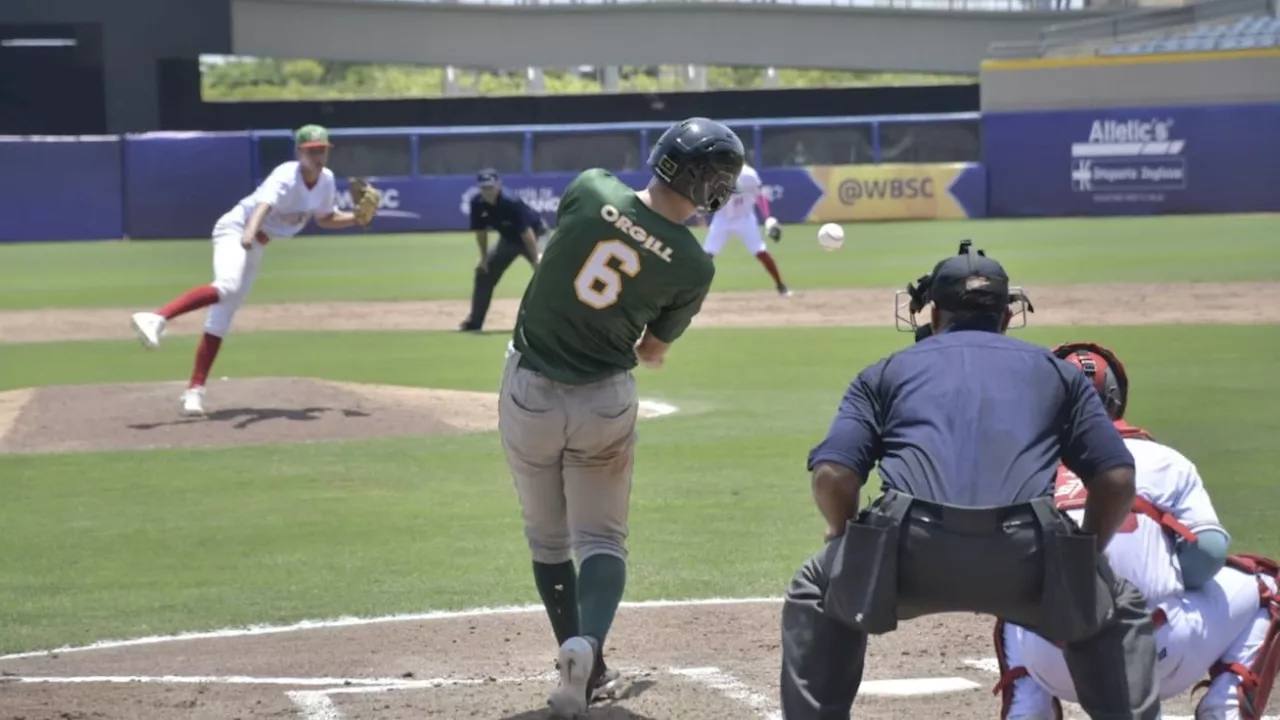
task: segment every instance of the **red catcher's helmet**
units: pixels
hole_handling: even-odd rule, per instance
[[[1052,352],[1058,357],[1081,369],[1091,381],[1099,394],[1110,417],[1114,420],[1122,420],[1126,411],[1129,386],[1127,374],[1121,362],[1113,352],[1097,343],[1065,343],[1053,348]]]

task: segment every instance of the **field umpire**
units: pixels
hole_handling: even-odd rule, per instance
[[[937,263],[929,279],[933,335],[866,368],[851,382],[826,437],[809,454],[813,496],[828,524],[827,546],[805,563],[790,583],[782,612],[781,706],[786,720],[847,720],[862,678],[868,635],[893,631],[900,620],[947,612],[977,612],[1023,624],[1062,646],[1083,708],[1091,718],[1153,720],[1161,716],[1154,675],[1156,649],[1150,612],[1137,588],[1112,573],[1102,552],[1129,511],[1134,492],[1134,462],[1087,377],[1045,348],[1005,336],[1011,318],[1009,280],[1001,265],[964,243],[959,254]],[[1052,493],[1059,458],[1084,481],[1089,491],[1082,527],[1054,508]],[[859,513],[859,491],[878,462],[883,494]]]
[[[480,253],[480,259],[476,266],[470,315],[459,325],[459,330],[475,332],[482,329],[496,286],[515,259],[523,256],[536,271],[539,254],[539,238],[548,232],[540,215],[519,198],[503,190],[499,173],[493,169],[483,169],[477,175],[478,192],[470,201],[470,229],[476,232],[476,240]],[[489,229],[498,231],[499,241],[490,248],[488,241]]]

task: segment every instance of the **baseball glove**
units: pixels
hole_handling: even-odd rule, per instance
[[[381,191],[372,185],[368,180],[359,178],[349,178],[349,189],[352,201],[353,213],[358,223],[362,226],[369,226],[379,207],[382,197]]]
[[[768,237],[775,242],[780,242],[782,235],[782,228],[775,218],[769,217],[765,222],[765,229]]]

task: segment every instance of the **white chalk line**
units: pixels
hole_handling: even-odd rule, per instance
[[[667,668],[667,672],[674,675],[693,678],[732,699],[744,702],[764,720],[781,720],[781,711],[770,709],[773,704],[763,695],[752,690],[732,675],[717,668],[674,668]],[[343,715],[331,698],[335,694],[362,694],[417,689],[409,683],[390,684],[332,688],[322,690],[294,691],[285,693],[302,714],[303,720],[342,720]],[[541,675],[518,678],[503,678],[467,679],[461,682],[453,681],[447,684],[459,685],[492,684],[507,682],[552,681],[558,677],[558,673],[547,673]],[[642,671],[619,668],[624,677],[633,673],[646,674]],[[443,683],[433,687],[445,687]]]
[[[754,690],[733,675],[716,667],[702,667],[700,668],[668,668],[669,673],[690,679],[719,692],[726,697],[742,703],[751,709],[757,716],[766,720],[781,720],[782,716],[775,703],[766,696]]]
[[[1000,668],[998,658],[983,658],[981,659],[966,659],[962,660],[963,665],[985,672],[998,675],[1000,674]]]
[[[967,666],[993,674],[999,675],[999,662],[997,658],[983,658],[979,659],[965,659],[961,662]],[[1076,710],[1077,705],[1065,703],[1067,710],[1066,714],[1070,720],[1084,720],[1087,716],[1080,711]],[[1194,716],[1162,715],[1163,720],[1195,720]],[[1280,720],[1280,716],[1266,715],[1260,720]]]
[[[300,687],[319,687],[350,692],[373,692],[388,688],[401,689],[430,689],[447,687],[537,681],[556,678],[555,673],[515,677],[456,678],[434,678],[415,680],[400,678],[287,677],[215,676],[178,676],[174,675],[144,676],[5,676],[4,681],[31,684],[148,684],[255,685]]]
[[[696,668],[668,668],[669,673],[695,681],[721,693],[727,698],[743,703],[764,720],[782,720],[781,709],[764,694],[753,689],[734,675],[717,667],[700,667]],[[866,681],[861,684],[858,693],[859,697],[873,696],[890,697],[911,697],[974,690],[981,686],[977,683],[961,677],[943,677],[937,678],[900,679]]]
[[[192,640],[225,639],[313,630],[333,629],[392,623],[437,621],[492,616],[503,616],[545,612],[544,606],[538,605],[482,607],[457,611],[440,611],[369,617],[348,616],[321,620],[305,620],[285,625],[273,625],[265,624],[126,639],[100,641],[80,646],[65,646],[54,649],[14,653],[0,656],[0,661],[24,659],[50,655],[151,645]],[[622,602],[619,607],[629,609],[652,609],[707,606],[725,606],[781,603],[782,598],[719,598]]]
[[[440,689],[454,687],[554,681],[558,674],[549,672],[535,675],[503,677],[406,679],[394,678],[208,676],[160,675],[156,676],[104,675],[80,676],[8,676],[4,681],[28,684],[148,684],[253,685],[322,688],[314,690],[289,690],[284,693],[297,707],[305,720],[341,720],[342,716],[331,696],[345,694],[368,694],[396,691]],[[692,680],[747,706],[764,720],[781,720],[781,713],[766,695],[753,689],[732,674],[716,667],[679,668],[666,668],[669,674]],[[859,695],[912,696],[972,689],[979,685],[958,677],[867,681],[863,684]],[[620,668],[624,675],[645,674],[642,669]]]

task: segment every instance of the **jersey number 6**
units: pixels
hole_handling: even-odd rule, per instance
[[[632,247],[621,240],[614,239],[598,242],[575,278],[574,285],[577,298],[583,303],[597,310],[608,308],[617,302],[622,289],[622,273],[634,278],[641,269],[640,254]],[[617,261],[616,269],[610,265],[611,261]]]

